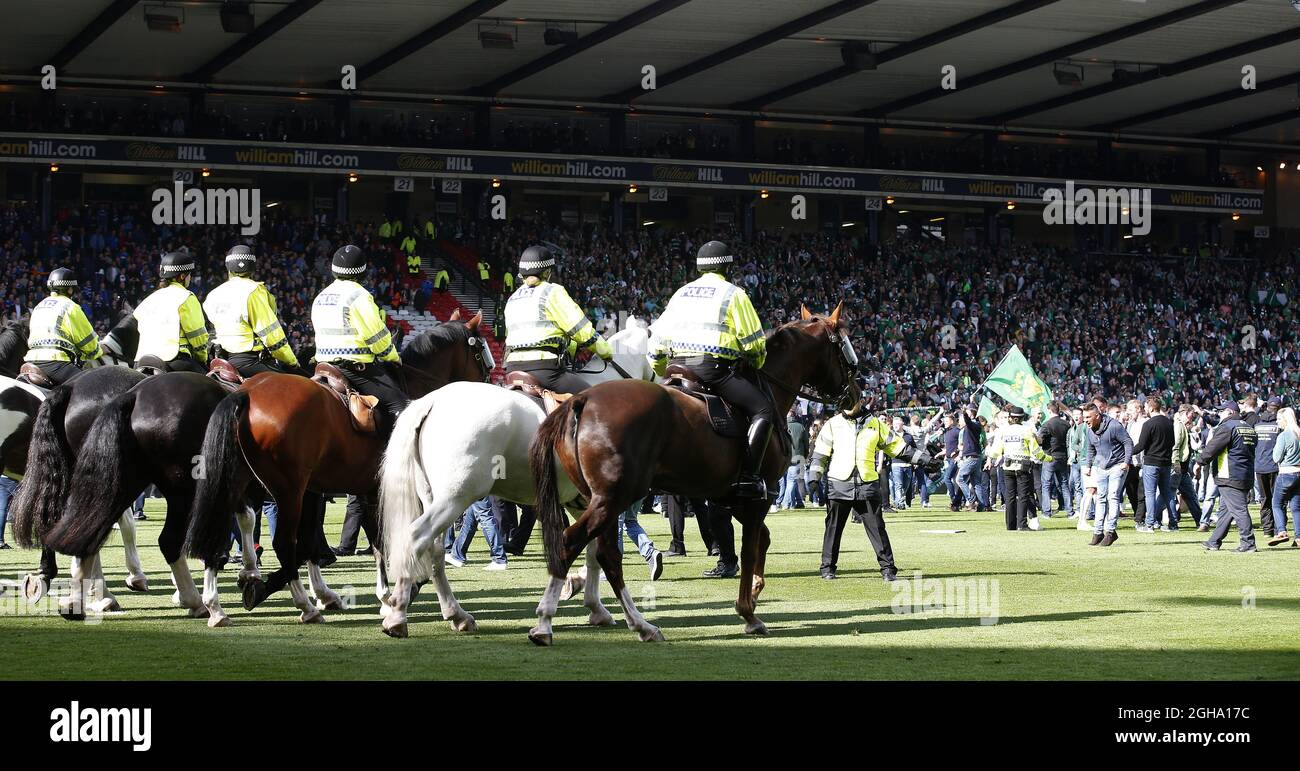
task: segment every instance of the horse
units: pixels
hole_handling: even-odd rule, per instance
[[[0,332],[0,376],[15,377],[28,350],[27,342],[29,335],[28,319],[24,317],[19,317],[4,325]]]
[[[10,509],[16,539],[21,546],[34,547],[60,516],[76,451],[102,407],[145,377],[129,368],[139,339],[136,321],[128,304],[113,327],[100,341],[107,360],[119,366],[96,366],[78,374],[63,385],[48,391],[30,384],[0,377],[0,411],[16,407],[25,418],[11,431],[6,431],[9,421],[0,420],[0,451],[6,468],[26,474]],[[148,584],[136,550],[136,523],[128,510],[119,520],[128,570],[127,587],[133,591],[146,591]],[[24,584],[29,601],[38,602],[58,572],[54,549],[43,548],[39,573],[27,575]],[[105,588],[102,607],[113,607],[115,602]],[[103,573],[99,565],[87,566],[101,579]],[[21,347],[26,353],[26,338]]]
[[[414,588],[432,576],[443,616],[457,631],[475,631],[476,623],[456,600],[445,574],[442,534],[472,502],[490,494],[525,506],[535,504],[534,485],[528,465],[528,446],[546,415],[542,407],[519,391],[481,383],[453,383],[414,402],[401,414],[385,452],[380,482],[380,509],[394,589],[381,608],[383,633],[399,638],[407,636],[407,609],[414,596]],[[648,381],[655,376],[647,358],[649,334],[644,324],[633,323],[608,339],[615,352],[613,362],[631,377]],[[600,605],[598,580],[586,584],[592,624],[613,624],[612,616]],[[622,377],[613,366],[596,370],[579,370],[577,374],[591,385]]]
[[[242,585],[244,608],[251,611],[277,590],[288,585],[303,624],[323,621],[320,610],[342,608],[342,600],[326,585],[315,563],[309,565],[310,580],[321,607],[314,606],[299,580],[299,566],[306,560],[298,543],[321,539],[320,522],[326,496],[341,494],[374,495],[383,446],[377,435],[358,432],[346,407],[328,388],[295,376],[264,373],[250,378],[216,407],[200,449],[206,472],[198,482],[185,545],[190,555],[211,564],[224,552],[229,536],[229,512],[246,499],[254,481],[277,502],[279,510],[273,546],[281,567],[264,583],[260,575],[248,576]],[[413,338],[401,353],[406,394],[415,399],[455,381],[483,381],[491,374],[491,353],[475,332],[481,323],[481,312],[465,323],[457,317]],[[387,583],[381,550],[376,548],[377,594],[382,594]]]
[[[764,522],[768,509],[767,499],[728,501],[744,455],[743,439],[721,437],[714,429],[704,402],[679,390],[654,383],[619,381],[598,385],[566,401],[542,423],[529,451],[550,581],[537,610],[539,624],[528,633],[531,641],[544,647],[553,644],[552,619],[570,566],[584,547],[598,538],[597,561],[619,600],[629,627],[644,641],[663,641],[663,633],[639,614],[623,581],[617,526],[617,515],[652,488],[670,493],[730,503],[731,513],[743,526],[739,596],[735,606],[749,634],[766,634],[766,626],[754,615],[756,600],[764,585],[763,575],[770,534]],[[840,318],[842,303],[828,317],[814,316],[803,306],[800,320],[783,325],[768,337],[766,362],[758,374],[770,387],[777,414],[787,413],[797,395],[847,409],[860,398],[854,375],[858,362]],[[772,490],[790,462],[790,443],[784,432],[773,432],[760,473]],[[577,516],[567,528],[566,508]]]

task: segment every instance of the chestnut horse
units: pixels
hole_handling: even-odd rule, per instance
[[[537,487],[538,517],[542,524],[550,582],[537,611],[539,623],[528,635],[536,645],[552,644],[551,622],[569,568],[588,543],[599,538],[596,557],[621,605],[629,626],[645,641],[663,640],[661,632],[639,615],[623,582],[617,516],[651,489],[725,503],[743,527],[739,597],[734,607],[746,622],[745,633],[766,634],[765,626],[754,614],[756,599],[763,586],[764,563],[771,536],[763,521],[768,511],[768,500],[729,500],[744,454],[744,439],[722,438],[713,429],[704,403],[676,389],[641,381],[625,380],[599,384],[566,401],[542,423],[530,448],[530,463]],[[787,414],[797,395],[848,409],[860,397],[855,378],[857,361],[840,318],[842,303],[828,317],[814,316],[803,307],[801,320],[782,325],[768,338],[766,362],[759,375],[769,384],[778,415]],[[760,470],[770,490],[789,466],[790,446],[783,432],[774,432]],[[579,492],[576,501],[561,500],[559,474],[565,473]],[[576,513],[585,500],[585,509],[566,529],[565,507]]]
[[[298,580],[298,568],[311,554],[303,546],[321,541],[320,520],[326,496],[341,494],[376,495],[379,466],[384,447],[379,435],[359,433],[340,399],[321,385],[296,376],[265,372],[247,380],[218,406],[207,428],[202,450],[205,472],[198,483],[186,543],[189,554],[210,564],[226,552],[230,535],[230,512],[261,497],[254,480],[277,502],[279,510],[273,546],[281,567],[264,583],[256,574],[243,583],[244,607],[250,611],[272,594],[288,584],[304,624],[323,620]],[[415,338],[402,352],[401,380],[409,397],[418,398],[450,382],[485,380],[491,372],[490,354],[476,332],[481,320],[481,312],[465,323],[455,318]],[[309,568],[315,593],[323,609],[342,608],[340,597],[326,586],[314,562]],[[380,584],[386,584],[380,548],[375,548]]]

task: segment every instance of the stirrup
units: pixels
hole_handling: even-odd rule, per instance
[[[765,481],[760,477],[756,475],[754,476],[743,476],[733,484],[732,490],[734,495],[739,498],[750,499],[764,499],[768,497],[767,487]]]

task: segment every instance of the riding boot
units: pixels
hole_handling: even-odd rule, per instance
[[[739,480],[734,487],[735,495],[740,498],[759,499],[768,497],[766,485],[759,472],[772,431],[772,422],[762,417],[751,422],[747,436],[747,446]]]

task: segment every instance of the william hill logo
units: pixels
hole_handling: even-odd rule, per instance
[[[134,142],[126,145],[126,156],[128,160],[140,161],[157,160],[177,160],[176,147],[144,142]]]
[[[420,154],[402,154],[397,157],[397,168],[406,171],[440,171],[444,169],[445,163],[443,158]]]
[[[679,166],[670,166],[656,165],[653,170],[653,176],[656,181],[679,182],[695,182],[696,176],[692,170]]]
[[[904,192],[923,192],[921,181],[913,178],[890,176],[885,176],[880,179],[880,188],[885,191]],[[942,190],[942,184],[940,184],[940,193]]]

